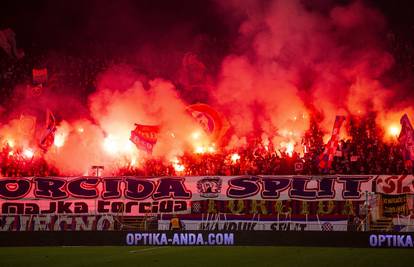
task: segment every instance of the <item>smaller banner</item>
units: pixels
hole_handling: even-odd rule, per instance
[[[5,231],[93,231],[120,230],[120,225],[112,215],[19,215],[12,216],[0,216],[0,232]]]
[[[48,72],[46,68],[39,69],[35,69],[35,67],[32,71],[33,84],[42,84],[47,83],[48,77]]]
[[[383,207],[383,212],[384,216],[389,217],[393,217],[397,215],[404,215],[404,216],[408,214],[407,203],[407,198],[405,194],[403,195],[382,195]]]
[[[182,220],[182,222],[186,231],[194,231],[198,230],[207,231],[347,231],[348,226],[347,224],[347,220],[329,221],[305,221],[299,220],[279,221],[275,221],[239,220],[219,221],[209,220],[211,221]],[[170,220],[159,220],[158,223],[159,230],[169,230]]]
[[[130,139],[137,147],[137,148],[145,151],[150,154],[151,154],[154,147],[157,141],[159,130],[159,126],[153,126],[147,125],[135,124],[136,128],[132,131],[131,130],[131,135]]]

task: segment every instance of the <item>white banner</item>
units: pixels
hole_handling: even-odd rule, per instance
[[[194,231],[198,230],[221,231],[294,231],[347,231],[347,220],[331,221],[298,221],[294,220],[286,221],[268,221],[246,220],[239,220],[217,221],[212,220],[208,221],[192,220],[182,220],[183,225],[185,230],[189,230]],[[170,220],[158,220],[158,230],[169,230],[170,224]]]
[[[376,184],[377,192],[380,193],[388,194],[392,195],[405,194],[403,193],[409,194],[413,194],[414,192],[414,176],[412,175],[380,175],[376,180]]]
[[[189,213],[191,205],[204,200],[222,200],[226,201],[255,200],[274,201],[297,200],[318,202],[323,201],[353,201],[364,200],[367,192],[371,192],[374,176],[369,175],[355,176],[344,176],[229,176],[177,177],[157,177],[151,178],[135,177],[7,177],[0,179],[0,214],[24,214],[28,215],[45,214],[115,214],[122,212],[129,215],[167,213]]]

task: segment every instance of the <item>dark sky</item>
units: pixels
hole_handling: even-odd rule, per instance
[[[239,24],[244,19],[237,14],[233,15],[219,8],[217,3],[228,0],[26,0],[1,0],[0,9],[0,29],[11,28],[16,32],[17,46],[25,51],[28,68],[25,72],[26,78],[30,76],[32,67],[48,67],[53,74],[53,66],[68,73],[78,72],[79,66],[64,66],[60,60],[64,54],[81,58],[109,59],[120,57],[123,64],[127,58],[142,74],[174,80],[179,69],[185,52],[196,52],[211,73],[215,74],[219,68],[222,58],[232,50],[233,41],[238,35]],[[414,1],[404,0],[360,0],[376,8],[386,17],[390,30],[398,36],[398,42],[409,45],[394,51],[399,65],[397,69],[403,80],[407,75],[401,70],[406,68],[409,76],[413,73],[414,54],[410,48],[414,47]],[[66,79],[75,83],[79,80],[95,80],[95,75],[103,69],[82,63],[80,77],[67,76]],[[322,7],[348,3],[350,0],[300,0],[305,3]],[[9,83],[10,88],[23,78],[19,76]],[[87,84],[88,92],[93,91],[94,85]],[[265,3],[271,0],[257,0]],[[408,58],[407,53],[413,55]],[[408,51],[403,50],[408,46]]]
[[[230,19],[229,14],[217,7],[218,0],[64,0],[2,0],[0,11],[0,29],[9,27],[15,31],[18,47],[24,49],[26,55],[34,56],[55,52],[59,54],[103,57],[112,58],[131,58],[131,51],[135,52],[131,61],[144,69],[164,71],[155,75],[170,75],[179,65],[183,54],[189,51],[197,53],[208,66],[218,66],[223,56],[232,50],[233,41],[237,36],[239,24],[244,19],[235,15]],[[412,1],[401,0],[397,1],[383,0],[362,0],[367,4],[379,9],[387,19],[390,30],[397,34],[402,43],[407,42],[414,46],[414,5]],[[301,0],[312,5],[325,6],[347,3],[349,0]],[[397,52],[405,56],[406,51]],[[266,2],[271,0],[260,0]]]
[[[194,1],[190,0],[174,1],[162,1],[158,0],[144,1],[121,0],[117,1],[81,0],[60,1],[52,0],[24,1],[2,1],[2,7],[0,11],[0,28],[10,27],[16,31],[18,40],[23,47],[34,45],[44,48],[66,48],[92,42],[98,42],[117,45],[117,46],[140,45],[147,43],[164,41],[167,35],[172,32],[177,36],[177,31],[183,31],[182,37],[194,36],[202,34],[222,39],[229,38],[232,26],[225,23],[211,1]]]
[[[0,14],[0,28],[10,27],[16,31],[18,40],[23,47],[36,46],[46,49],[51,48],[62,48],[66,49],[90,42],[102,42],[118,46],[131,45],[138,45],[149,42],[165,41],[165,35],[175,31],[184,31],[183,36],[190,36],[203,35],[225,41],[232,38],[237,31],[237,20],[233,20],[232,25],[224,14],[220,12],[213,1],[199,0],[119,0],[115,1],[103,0],[35,0],[31,1],[19,0],[2,0]],[[414,26],[413,6],[412,1],[364,0],[369,4],[378,8],[387,18],[392,28],[396,28],[404,33],[411,34]]]

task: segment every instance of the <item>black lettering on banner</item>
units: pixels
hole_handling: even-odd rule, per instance
[[[255,195],[259,192],[260,188],[258,182],[259,178],[257,177],[236,177],[238,178],[233,178],[228,181],[229,185],[227,192],[227,196],[231,197],[232,198],[243,198]]]
[[[43,178],[37,177],[39,178],[33,178],[36,183],[36,189],[34,193],[35,196],[40,198],[53,199],[58,199],[67,198],[68,194],[65,189],[66,181],[62,179],[54,178]]]
[[[362,193],[360,188],[362,183],[365,182],[369,181],[371,177],[366,177],[360,176],[354,177],[356,176],[349,176],[345,177],[340,177],[336,180],[344,184],[344,189],[343,187],[342,195],[344,199],[358,199],[361,197]]]
[[[111,205],[111,212],[114,213],[123,213],[125,210],[125,206],[124,202],[112,202]]]
[[[187,202],[185,201],[175,201],[174,204],[174,210],[172,211],[176,212],[185,211],[187,210]]]
[[[68,184],[67,188],[70,194],[75,197],[82,198],[94,198],[98,197],[99,194],[97,188],[96,188],[99,182],[99,178],[89,177],[82,177],[71,180]]]
[[[55,202],[50,202],[49,205],[49,209],[47,210],[43,210],[42,209],[41,214],[51,214],[56,213],[57,207],[57,203]]]
[[[72,213],[71,209],[70,208],[71,204],[72,206],[72,202],[58,201],[58,208],[57,212],[60,213]]]
[[[267,178],[262,178],[261,181],[263,186],[263,190],[261,194],[263,199],[276,199],[280,197],[280,193],[288,188],[290,184],[290,179],[285,177],[269,178],[265,177]]]
[[[142,200],[151,197],[155,187],[155,183],[154,182],[147,179],[125,178],[126,183],[126,187],[124,191],[125,195],[125,197],[136,200]]]
[[[122,179],[120,178],[105,178],[101,180],[103,184],[102,198],[105,199],[110,199],[117,198],[121,197],[121,190],[120,186]]]
[[[83,202],[75,202],[74,205],[74,213],[88,213],[88,207],[87,203]]]
[[[184,184],[185,178],[162,178],[158,180],[158,184],[156,189],[153,195],[153,199],[155,200],[168,198],[181,199],[190,199],[192,195],[191,191],[187,190]]]
[[[126,203],[125,208],[125,212],[127,213],[131,213],[132,211],[133,206],[137,206],[138,208],[138,202],[132,201],[130,201]]]
[[[335,196],[335,187],[334,189],[335,183],[335,177],[323,177],[325,178],[318,179],[318,188],[317,197],[320,198],[334,198]]]
[[[40,208],[39,210],[39,205],[38,205],[35,203],[26,203],[25,206],[24,214],[39,214]]]
[[[316,198],[316,192],[315,190],[311,190],[306,187],[308,183],[311,179],[309,178],[296,178],[292,180],[292,187],[290,191],[289,192],[289,196],[293,198],[306,199],[312,199]]]
[[[24,205],[25,204],[21,203],[6,202],[2,204],[2,213],[5,214],[24,214]]]
[[[0,182],[0,197],[4,199],[18,199],[22,198],[27,195],[30,191],[31,187],[31,183],[28,179],[20,178],[7,178],[5,179],[1,179]]]
[[[150,213],[151,211],[151,203],[147,202],[141,202],[139,205],[139,213],[145,214],[146,213]]]
[[[103,201],[99,200],[98,202],[98,206],[97,209],[98,213],[108,213],[109,211],[108,205],[109,206],[111,202],[109,201]]]

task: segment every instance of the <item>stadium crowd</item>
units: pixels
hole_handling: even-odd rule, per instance
[[[136,166],[131,165],[120,167],[112,175],[157,176],[169,176],[182,175],[191,176],[214,175],[285,175],[304,174],[308,175],[327,174],[409,174],[413,173],[413,167],[405,165],[400,148],[397,142],[383,142],[376,138],[368,142],[367,138],[362,136],[358,139],[341,140],[332,162],[331,168],[322,169],[319,165],[320,157],[324,147],[309,147],[308,152],[301,155],[295,152],[277,151],[265,147],[259,142],[252,142],[249,146],[228,151],[201,154],[186,153],[175,161],[182,167],[177,169],[172,162],[159,158],[150,158],[141,162]],[[11,149],[8,145],[4,145],[0,154],[1,176],[49,176],[62,174],[55,167],[51,166],[37,153],[31,157],[24,156],[22,151],[15,151],[11,154]]]
[[[159,160],[149,160],[144,163],[143,167],[139,168],[130,166],[119,169],[119,174],[124,175],[158,176],[173,175],[199,176],[206,175],[289,175],[302,174],[306,175],[331,174],[403,174],[412,173],[412,168],[405,166],[401,154],[397,145],[393,144],[386,144],[362,146],[349,140],[342,140],[341,145],[336,154],[332,163],[332,167],[324,169],[319,167],[319,163],[320,157],[318,153],[312,152],[306,153],[302,156],[294,152],[290,155],[284,152],[271,152],[264,149],[255,149],[251,148],[239,149],[233,153],[197,154],[186,154],[179,159],[180,163],[183,167],[183,171],[176,171],[172,164],[165,164]],[[241,158],[236,160],[231,158],[236,154]]]
[[[250,138],[247,146],[230,150],[223,150],[219,149],[214,153],[197,154],[188,152],[176,159],[182,168],[175,168],[174,163],[162,158],[151,158],[135,166],[125,166],[118,169],[113,175],[132,175],[153,176],[176,175],[234,175],[279,174],[283,175],[308,174],[404,174],[413,172],[413,166],[407,166],[403,159],[401,148],[396,138],[392,141],[383,142],[383,133],[377,127],[375,121],[375,114],[370,114],[363,117],[351,117],[347,125],[348,138],[340,140],[338,148],[333,160],[331,168],[323,169],[319,167],[320,156],[323,152],[324,146],[322,139],[322,135],[317,122],[312,121],[311,126],[302,141],[302,147],[306,147],[305,153],[290,153],[264,146],[259,138]],[[42,53],[34,49],[27,54],[32,55],[17,59],[9,56],[0,51],[0,103],[4,109],[13,104],[14,88],[20,83],[30,83],[32,67],[42,67],[47,65],[53,74],[50,78],[49,86],[55,86],[60,88],[64,85],[71,88],[82,88],[81,95],[86,95],[96,89],[96,77],[106,66],[118,63],[115,58],[96,58],[90,55],[76,56],[58,54],[54,57],[50,55],[46,58],[42,57]],[[23,151],[13,151],[7,144],[0,144],[0,167],[2,176],[40,176],[65,175],[53,166],[48,165],[40,153],[28,157],[23,155]],[[59,71],[60,66],[65,66],[64,70]],[[231,157],[237,154],[237,158]]]

